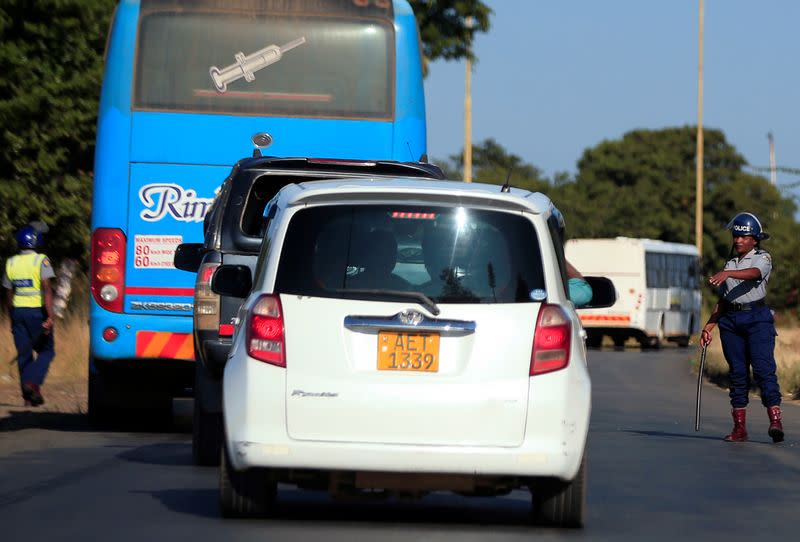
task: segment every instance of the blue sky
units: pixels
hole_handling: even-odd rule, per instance
[[[478,35],[473,49],[479,58],[472,75],[473,139],[476,143],[490,137],[549,176],[560,170],[575,174],[577,161],[585,149],[638,128],[654,129],[697,124],[698,0],[484,0],[493,10],[490,33]],[[800,169],[800,0],[705,0],[704,49],[704,127],[720,129],[752,166],[769,166],[768,132],[773,132],[777,165]],[[464,62],[433,62],[425,83],[428,121],[428,150],[431,158],[441,160],[462,150],[464,138]],[[799,182],[800,175],[778,173],[778,185]]]

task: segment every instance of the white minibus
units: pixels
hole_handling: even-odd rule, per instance
[[[626,340],[633,336],[644,348],[658,348],[665,340],[672,341],[683,347],[688,346],[691,335],[699,332],[701,299],[700,280],[700,263],[697,249],[694,245],[635,238],[619,237],[611,239],[570,239],[565,246],[566,258],[585,276],[600,275],[611,279],[617,290],[617,302],[609,308],[580,310],[581,319],[587,334],[587,345],[600,346],[604,335],[608,335],[616,346],[623,346]]]

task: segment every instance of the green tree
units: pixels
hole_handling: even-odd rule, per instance
[[[696,128],[687,126],[657,130],[636,130],[625,134],[621,140],[605,141],[585,151],[578,163],[578,173],[576,181],[560,188],[561,207],[568,219],[570,237],[612,237],[621,235],[695,244],[695,166]],[[724,227],[738,211],[748,210],[758,215],[775,239],[765,244],[777,265],[770,282],[770,303],[782,307],[791,288],[797,285],[800,274],[790,263],[800,247],[800,226],[793,219],[796,207],[793,201],[785,197],[763,177],[751,175],[743,171],[746,161],[726,139],[721,130],[707,129],[705,133],[703,259],[705,276],[722,268],[731,248],[730,233]]]
[[[551,184],[542,174],[541,170],[531,164],[525,163],[521,157],[509,152],[493,138],[489,138],[473,146],[472,157],[475,182],[503,185],[507,179],[511,186],[532,191],[547,191]],[[449,179],[462,179],[463,165],[463,151],[459,154],[451,155],[445,163],[440,165]]]
[[[97,108],[102,75],[102,58],[108,26],[117,0],[4,0],[0,5],[0,104],[0,260],[15,251],[14,231],[28,220],[43,219],[51,226],[47,251],[54,259],[69,256],[86,263]],[[487,32],[491,10],[478,0],[411,0],[420,27],[424,53],[427,60],[473,57],[469,46],[476,32]],[[470,16],[475,24],[467,24]]]
[[[0,7],[0,110],[0,255],[6,256],[15,250],[14,231],[28,220],[42,219],[52,227],[48,237],[48,252],[57,259],[63,256],[86,259],[96,118],[106,31],[115,4],[114,0],[5,0]]]
[[[467,58],[475,60],[471,45],[477,32],[488,32],[490,25],[489,18],[493,11],[480,0],[410,0],[419,28],[423,47],[424,69],[427,75],[428,63],[438,59],[455,60]]]

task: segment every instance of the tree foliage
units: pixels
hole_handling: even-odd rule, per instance
[[[633,130],[618,140],[608,140],[586,150],[578,162],[578,172],[575,180],[561,172],[553,179],[544,178],[539,169],[506,152],[494,139],[488,139],[472,148],[476,181],[503,184],[511,168],[511,186],[545,192],[566,216],[568,236],[572,238],[590,238],[623,236],[648,238],[695,244],[696,128],[687,126],[657,130]],[[703,272],[705,277],[722,269],[731,251],[731,233],[724,228],[736,213],[747,210],[756,214],[772,237],[762,245],[772,254],[775,267],[770,280],[769,300],[773,307],[783,308],[790,301],[800,279],[800,268],[793,265],[794,255],[800,252],[800,226],[794,219],[797,208],[793,199],[784,196],[764,178],[742,171],[747,162],[726,139],[721,130],[707,129],[705,133],[704,168]],[[450,178],[461,178],[462,153],[450,157],[444,168]],[[708,290],[709,298],[713,300],[715,294]]]
[[[544,191],[551,183],[543,176],[541,170],[530,164],[524,162],[522,158],[517,155],[508,152],[494,138],[488,138],[482,142],[472,146],[472,154],[473,176],[477,182],[502,185],[508,180],[511,185],[515,187],[533,191]],[[463,175],[463,152],[449,157],[447,161],[440,165],[449,179],[460,179]]]
[[[0,253],[7,255],[15,250],[14,231],[28,220],[42,219],[52,228],[48,236],[48,252],[55,256],[85,257],[87,245],[96,118],[102,67],[102,55],[108,23],[115,4],[114,0],[5,0],[0,6],[0,103],[0,243]]]
[[[28,220],[43,219],[51,226],[48,251],[55,259],[65,256],[81,259],[86,265],[96,120],[105,38],[116,0],[4,0],[0,5],[0,124],[0,258],[14,252],[14,230]],[[570,237],[599,237],[624,235],[694,243],[695,127],[637,130],[584,151],[575,180],[562,173],[548,180],[538,168],[507,152],[492,138],[473,147],[474,178],[484,182],[503,184],[508,178],[513,186],[547,193],[565,213]],[[743,172],[746,162],[719,130],[705,130],[704,263],[706,274],[721,268],[730,251],[730,234],[723,227],[737,211],[748,210],[758,215],[773,238],[763,245],[772,253],[776,268],[770,283],[770,302],[780,307],[800,279],[800,269],[791,264],[800,247],[800,227],[793,218],[797,207],[764,178]],[[474,58],[471,47],[476,32],[487,32],[492,11],[481,0],[410,0],[421,31],[425,60]],[[463,153],[442,164],[449,178],[461,178]]]
[[[656,130],[636,130],[626,133],[621,140],[605,141],[585,151],[578,163],[578,172],[575,182],[559,187],[554,193],[567,217],[570,237],[645,237],[667,241],[695,244],[696,166],[696,127],[686,126]],[[784,306],[791,290],[797,286],[800,273],[791,263],[800,246],[800,226],[793,218],[797,209],[793,199],[784,196],[764,178],[743,171],[746,161],[718,129],[705,129],[704,134],[703,260],[704,277],[722,269],[732,247],[730,232],[724,228],[736,213],[745,210],[757,214],[773,238],[762,247],[770,251],[776,266],[770,280],[769,301],[776,307]]]
[[[467,58],[475,60],[471,45],[477,32],[488,32],[490,25],[489,18],[493,11],[480,0],[410,0],[419,28],[422,42],[425,72],[427,75],[428,63],[437,59],[454,60]]]
[[[0,8],[0,111],[0,259],[15,252],[14,231],[23,224],[34,219],[42,219],[52,228],[47,238],[47,252],[56,260],[68,256],[86,262],[88,243],[93,161],[97,110],[102,76],[103,52],[109,23],[117,0],[3,0]],[[469,46],[475,33],[488,31],[490,10],[480,0],[411,0],[415,15],[420,23],[424,54],[428,60],[472,57]],[[471,15],[476,23],[470,27],[466,21]]]

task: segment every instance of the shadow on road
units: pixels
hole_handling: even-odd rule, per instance
[[[373,523],[380,523],[383,530],[389,525],[413,525],[438,526],[451,532],[453,528],[464,527],[474,534],[475,529],[487,529],[487,537],[496,532],[498,527],[506,531],[518,532],[521,527],[528,533],[532,527],[538,527],[532,522],[529,498],[477,498],[461,497],[445,492],[434,494],[419,500],[408,501],[395,499],[351,501],[337,501],[323,492],[289,489],[279,491],[278,500],[272,513],[267,519],[243,520],[247,521],[280,523],[288,527],[305,529],[305,534],[309,535],[308,529],[329,533],[331,529],[373,528]],[[218,507],[218,493],[216,489],[170,489],[139,493],[145,493],[157,499],[171,511],[200,517],[221,517]]]
[[[6,417],[0,419],[0,432],[8,432],[34,428],[47,430],[70,431],[91,431],[86,414],[80,413],[39,412],[24,410],[19,411],[10,411]]]
[[[156,465],[173,466],[193,466],[191,444],[181,442],[179,443],[159,443],[142,446],[127,450],[117,455],[121,459],[129,462]]]
[[[523,526],[529,528],[533,525],[529,500],[514,500],[506,498],[479,498],[459,497],[446,493],[438,493],[417,501],[403,501],[392,499],[379,502],[338,502],[322,495],[310,502],[287,496],[279,500],[274,519],[296,522],[307,521],[324,522],[329,525],[344,523],[353,524],[371,522],[406,524],[483,526]]]
[[[675,438],[673,437],[692,439],[711,440],[718,441],[722,438],[718,436],[704,435],[697,433],[680,433],[657,431],[635,430],[625,430],[622,432],[646,436]]]
[[[171,413],[157,410],[117,410],[98,426],[90,425],[88,415],[84,412],[67,412],[51,410],[41,410],[31,407],[21,407],[0,411],[0,433],[32,429],[72,432],[143,432],[166,433],[191,433],[191,413],[192,403],[176,400]]]
[[[200,517],[213,518],[219,518],[220,516],[218,505],[218,491],[215,489],[167,489],[169,490],[145,491],[138,490],[131,493],[149,495],[161,502],[166,508],[174,512]]]

